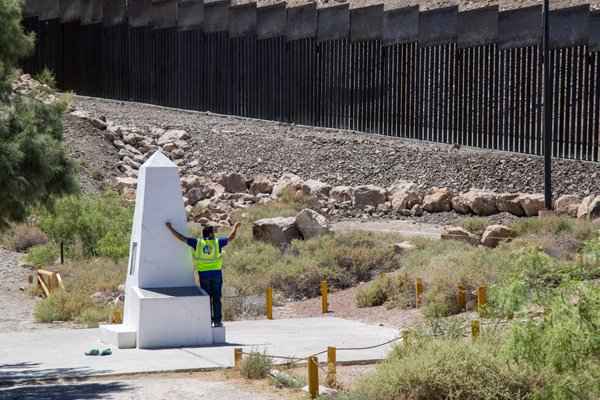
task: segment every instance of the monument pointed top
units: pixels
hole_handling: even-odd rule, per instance
[[[163,168],[167,167],[174,168],[178,167],[167,157],[158,149],[141,167],[159,167]]]

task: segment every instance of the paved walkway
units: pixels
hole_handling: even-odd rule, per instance
[[[319,318],[243,321],[227,323],[227,346],[149,350],[124,350],[114,349],[111,356],[85,357],[84,352],[93,347],[105,347],[98,341],[98,329],[56,329],[0,334],[0,386],[20,381],[72,377],[84,377],[123,374],[212,369],[233,367],[233,347],[243,347],[247,351],[265,351],[269,354],[297,357],[301,357],[325,350],[327,346],[346,347],[365,347],[385,342],[397,336],[398,330],[369,325],[355,321],[327,317]],[[338,351],[337,361],[359,361],[384,359],[392,344],[373,349],[356,351]],[[325,360],[325,354],[320,359]]]

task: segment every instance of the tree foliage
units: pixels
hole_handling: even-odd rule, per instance
[[[62,118],[67,105],[59,101],[47,104],[29,95],[15,93],[12,88],[18,62],[32,50],[34,37],[24,32],[21,25],[21,6],[19,0],[0,0],[0,229],[7,227],[10,222],[21,221],[25,218],[30,207],[38,204],[50,205],[54,196],[76,191],[77,185],[74,176],[74,165],[67,157],[63,144],[63,131]]]

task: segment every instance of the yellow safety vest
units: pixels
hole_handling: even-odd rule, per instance
[[[215,238],[214,240],[197,239],[197,244],[196,249],[192,253],[193,260],[196,267],[197,271],[201,272],[217,270],[221,270],[222,264],[222,254],[219,247],[219,240]]]

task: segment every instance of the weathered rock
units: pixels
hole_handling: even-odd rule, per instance
[[[441,239],[445,240],[449,240],[462,241],[470,244],[475,245],[479,244],[479,237],[469,232],[462,227],[452,226],[447,226],[443,228],[441,235]]]
[[[137,184],[137,179],[132,177],[119,177],[115,178],[115,186],[117,190],[121,191],[125,189],[135,189]]]
[[[273,190],[273,183],[270,178],[264,175],[257,175],[253,180],[250,186],[250,193],[255,195],[260,194],[271,194]]]
[[[105,130],[107,129],[107,125],[106,121],[103,120],[98,118],[89,118],[90,123],[96,128],[100,130]]]
[[[276,198],[282,196],[286,192],[292,192],[295,196],[296,192],[297,192],[302,190],[303,184],[303,180],[298,176],[290,173],[286,173],[280,177],[274,186],[272,192],[272,196]]]
[[[242,175],[238,173],[228,173],[226,174],[220,174],[216,176],[215,181],[220,184],[224,187],[226,192],[233,193],[239,193],[247,191],[246,178]]]
[[[348,186],[336,186],[331,189],[329,194],[331,198],[338,202],[342,203],[343,202],[351,202],[352,200],[352,194],[353,190],[352,187]]]
[[[416,249],[415,245],[408,241],[401,241],[403,242],[395,243],[394,246],[394,253],[397,254],[404,254],[412,250]]]
[[[600,216],[600,196],[591,195],[584,198],[581,203],[578,209],[577,218],[583,219],[594,220],[598,219]]]
[[[495,247],[502,241],[511,239],[515,236],[515,232],[510,228],[506,226],[502,225],[489,225],[485,230],[482,236],[481,240],[481,244],[488,247]]]
[[[171,158],[176,160],[180,160],[185,156],[185,152],[183,149],[179,148],[175,148],[170,154]]]
[[[158,139],[157,143],[161,146],[171,142],[175,143],[177,141],[187,140],[191,138],[190,134],[184,130],[171,129],[173,130],[168,130],[161,135]]]
[[[423,209],[431,213],[436,212],[444,212],[452,210],[452,199],[453,193],[447,188],[433,188],[430,193],[426,195],[423,199]]]
[[[544,198],[544,194],[519,194],[519,202],[525,213],[525,215],[529,217],[538,215],[540,210],[545,210]]]
[[[170,142],[163,145],[162,148],[164,152],[170,153],[176,150],[177,149],[177,145],[175,143],[171,142]]]
[[[499,212],[507,212],[513,215],[521,217],[525,215],[525,212],[522,207],[520,203],[520,193],[502,193],[497,195],[496,202],[497,207]]]
[[[412,209],[416,205],[422,203],[423,196],[417,185],[415,183],[406,181],[398,181],[388,188],[389,196],[391,203],[392,209],[396,210],[407,209]]]
[[[496,204],[496,197],[495,193],[478,190],[471,190],[456,196],[452,200],[452,204],[455,211],[464,214],[471,212],[480,216],[488,216],[497,213],[498,210]]]
[[[301,234],[304,239],[308,239],[328,233],[330,230],[329,224],[327,218],[311,209],[304,209],[296,215],[296,225]]]
[[[363,185],[361,186],[357,186],[353,191],[352,202],[354,207],[364,209],[369,206],[375,208],[380,204],[385,203],[387,195],[385,189],[381,187],[373,185]]]
[[[301,239],[301,236],[297,226],[295,217],[278,217],[274,218],[262,219],[254,222],[252,231],[254,239],[271,243],[277,246],[283,246],[290,243],[293,239]]]
[[[186,196],[189,200],[189,205],[194,205],[198,202],[202,200],[210,198],[214,196],[216,191],[213,185],[207,184],[200,184],[200,185],[193,187],[187,191]]]
[[[304,194],[312,196],[321,198],[328,197],[332,186],[317,180],[308,180],[304,182],[302,189]]]
[[[200,177],[196,175],[188,175],[181,178],[181,183],[184,190],[184,191],[192,188],[200,186],[203,183],[205,183],[205,180]]]
[[[411,209],[411,216],[418,217],[419,217],[423,216],[424,212],[423,207],[419,204],[415,204]]]
[[[573,217],[577,217],[578,208],[581,203],[581,198],[576,195],[561,195],[555,202],[555,210],[557,214],[567,215]]]
[[[89,119],[90,117],[90,113],[86,111],[82,110],[75,110],[70,113],[71,117],[72,116],[83,119]]]

